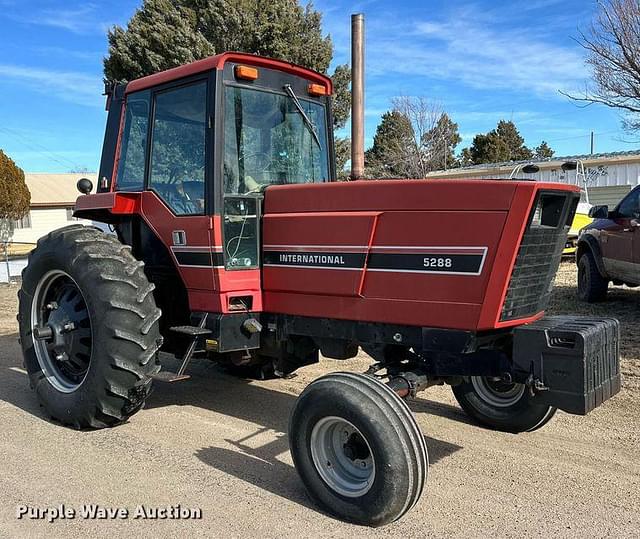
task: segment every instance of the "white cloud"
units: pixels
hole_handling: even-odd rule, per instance
[[[479,11],[475,6],[467,4],[453,7],[443,19],[400,23],[391,31],[383,32],[375,27],[380,21],[373,21],[374,29],[369,28],[369,37],[367,65],[370,74],[376,76],[404,75],[461,83],[474,89],[491,90],[519,90],[541,97],[557,97],[559,90],[570,90],[582,82],[587,76],[581,51],[575,47],[562,46],[557,39],[532,27],[510,27],[510,21],[498,17],[494,14]]]
[[[65,30],[77,34],[81,34],[104,33],[107,24],[96,19],[97,5],[90,3],[85,3],[76,7],[64,9],[47,9],[26,13],[22,13],[11,15],[12,19],[19,23],[41,26],[46,26]]]
[[[60,99],[87,106],[103,106],[104,100],[101,94],[103,89],[100,77],[78,72],[69,72],[50,70],[10,64],[0,64],[0,76],[6,79],[14,80],[27,85],[31,88],[49,95],[53,94]]]

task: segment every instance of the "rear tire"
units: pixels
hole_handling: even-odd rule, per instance
[[[295,466],[310,496],[322,507],[337,518],[363,525],[381,526],[399,519],[417,503],[427,478],[428,460],[424,438],[409,408],[391,389],[374,378],[354,373],[334,373],[317,379],[306,388],[297,400],[290,419],[289,430],[290,447]]]
[[[459,404],[468,415],[479,423],[492,429],[512,433],[528,432],[536,430],[545,425],[555,414],[556,408],[543,404],[538,404],[534,398],[523,384],[508,384],[493,381],[487,377],[473,376],[465,379],[462,383],[451,388]]]
[[[19,327],[25,367],[41,405],[52,418],[75,428],[97,428],[110,427],[124,422],[142,407],[151,389],[151,375],[159,371],[157,352],[162,342],[158,327],[161,314],[153,298],[154,287],[143,272],[143,264],[133,257],[128,246],[123,245],[115,238],[95,228],[74,225],[53,232],[39,240],[22,275],[22,286],[19,292]],[[51,333],[55,336],[47,338],[43,334]]]
[[[587,251],[581,257],[578,262],[578,296],[579,300],[591,303],[599,302],[604,300],[606,296],[608,288],[608,280],[603,277],[599,271],[592,253]]]

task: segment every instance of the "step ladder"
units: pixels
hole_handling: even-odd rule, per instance
[[[191,340],[184,354],[180,368],[176,373],[169,371],[162,371],[150,377],[157,381],[166,382],[170,383],[189,379],[190,375],[185,374],[186,369],[193,355],[196,351],[196,347],[201,338],[212,333],[212,331],[206,328],[208,313],[205,313],[201,319],[198,326],[191,326],[187,325],[171,327],[170,331],[190,336]]]

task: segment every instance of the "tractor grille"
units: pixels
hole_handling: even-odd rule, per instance
[[[571,194],[543,192],[539,194],[527,227],[522,239],[511,276],[500,319],[506,321],[529,317],[547,308],[554,279],[560,263],[569,228],[574,216],[578,198]]]

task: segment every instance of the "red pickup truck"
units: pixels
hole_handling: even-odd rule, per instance
[[[609,282],[615,285],[640,286],[640,185],[631,191],[611,212],[606,205],[592,207],[589,214],[594,220],[591,224],[582,229],[579,239],[576,259],[578,267],[578,295],[580,300],[590,302],[602,301],[607,293]]]

